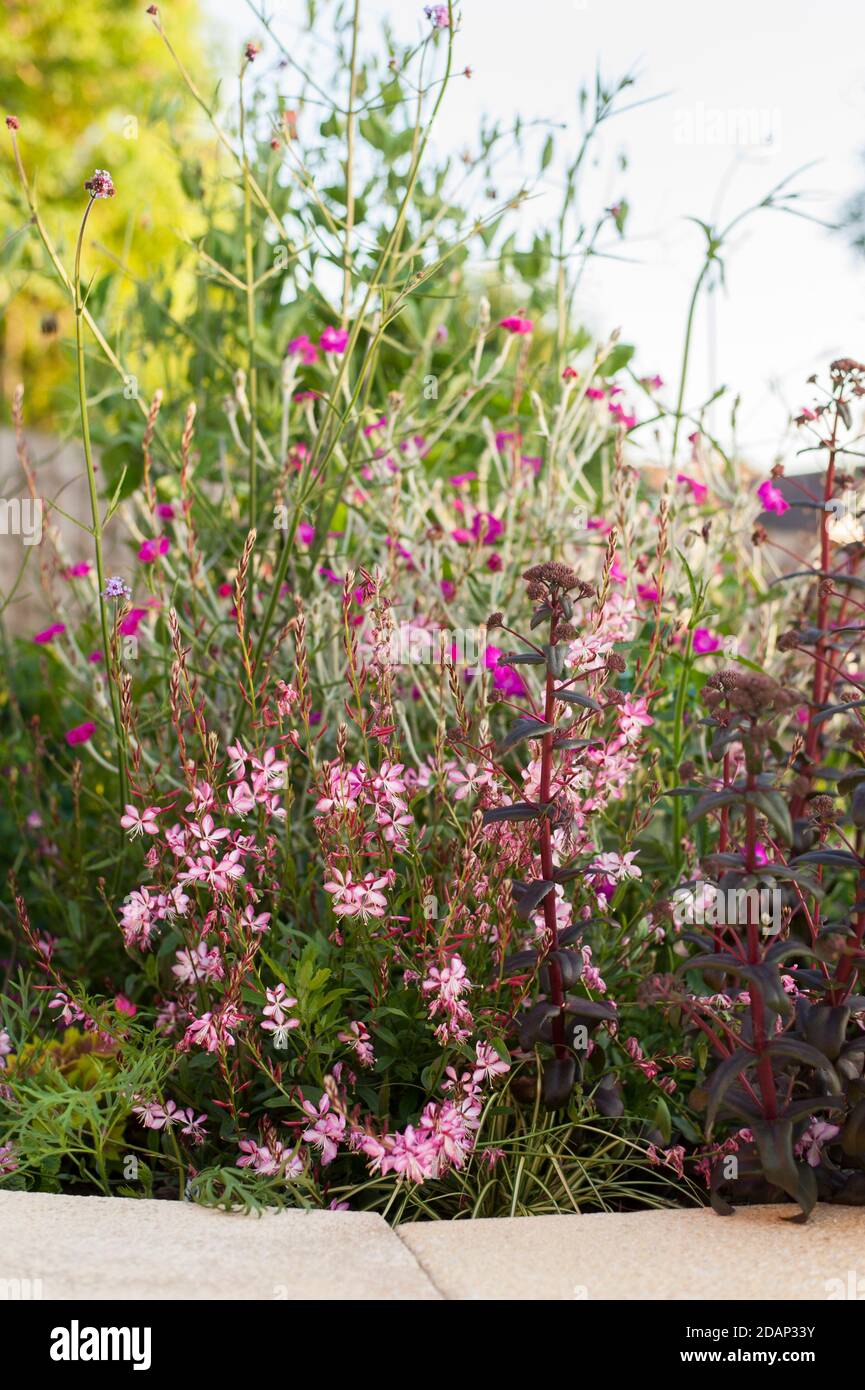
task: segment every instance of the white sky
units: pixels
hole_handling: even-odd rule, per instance
[[[637,371],[663,375],[670,404],[678,375],[688,297],[700,264],[704,235],[684,218],[728,219],[798,167],[818,160],[795,185],[816,195],[802,206],[829,222],[865,179],[865,15],[863,0],[728,0],[721,6],[687,0],[463,0],[456,63],[473,68],[472,81],[456,80],[439,119],[436,147],[462,150],[485,113],[509,122],[515,114],[567,122],[576,133],[576,95],[581,82],[591,82],[597,60],[608,77],[635,68],[641,77],[634,95],[670,94],[610,124],[599,147],[609,172],[620,150],[629,157],[623,174],[597,173],[594,190],[599,208],[624,195],[632,205],[627,242],[617,249],[633,263],[594,260],[585,277],[578,311],[599,337],[619,325],[626,340],[637,344]],[[865,359],[865,270],[839,234],[776,212],[759,212],[741,227],[726,255],[728,291],[697,322],[687,400],[693,405],[721,383],[742,394],[739,429],[740,446],[755,464],[771,463],[783,439],[788,415],[811,398],[804,379],[839,353]],[[407,41],[421,33],[423,4],[410,0],[362,0],[362,15],[371,32],[384,14]],[[205,0],[208,11],[242,39],[263,37],[244,0]],[[736,113],[742,110],[772,134],[770,146],[747,147],[736,133]],[[558,201],[553,177],[524,214],[529,222],[555,217]],[[283,0],[269,8],[289,25],[303,14],[302,0]],[[724,406],[712,422],[724,438]],[[791,464],[793,444],[788,436],[782,455]],[[506,176],[499,183],[500,194],[512,191]]]

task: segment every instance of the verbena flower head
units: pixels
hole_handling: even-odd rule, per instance
[[[84,186],[93,199],[107,199],[115,196],[116,190],[110,173],[103,169],[96,169],[90,179],[85,182]]]
[[[102,595],[105,599],[130,598],[132,593],[131,589],[120,576],[114,575],[107,579]]]

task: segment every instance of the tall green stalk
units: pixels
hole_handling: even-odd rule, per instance
[[[91,509],[91,532],[93,536],[98,587],[98,597],[104,654],[115,735],[119,803],[122,815],[128,795],[127,761],[116,676],[113,666],[107,605],[105,594],[106,582],[104,565],[102,524],[92,451],[87,400],[83,318],[84,306],[81,291],[81,257],[84,232],[96,196],[91,195],[81,223],[76,247],[72,288],[74,309],[76,340],[76,368],[83,443]]]

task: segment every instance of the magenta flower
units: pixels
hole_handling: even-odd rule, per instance
[[[303,545],[311,545],[315,535],[315,527],[309,523],[305,522],[299,524],[297,532],[298,538]]]
[[[700,627],[694,631],[692,647],[694,652],[699,655],[711,653],[719,650],[721,643],[721,638],[712,633],[709,629]]]
[[[533,321],[519,314],[507,317],[500,321],[500,327],[515,335],[525,336],[530,335],[533,331],[534,326]]]
[[[73,746],[89,741],[95,732],[96,726],[94,722],[85,722],[68,730],[64,736],[68,745]]]
[[[319,351],[307,335],[300,335],[289,341],[286,350],[286,356],[300,356],[303,363],[311,364],[316,361]]]
[[[708,493],[708,486],[691,477],[681,473],[676,476],[677,483],[685,484],[693,495],[694,499],[698,504],[702,504],[706,500]]]
[[[171,503],[158,503],[155,509],[156,515],[162,519],[174,519],[174,509]]]
[[[170,543],[168,537],[162,536],[144,542],[138,552],[137,558],[143,563],[153,563],[157,557],[167,553]]]
[[[82,562],[69,567],[65,572],[65,578],[70,579],[82,577],[86,577],[90,572],[91,566],[86,562]]]
[[[485,544],[492,544],[504,531],[504,524],[489,512],[479,512],[474,517],[471,528],[471,535],[476,540],[480,540]]]
[[[493,674],[493,687],[507,696],[523,696],[527,694],[527,689],[522,679],[514,668],[505,664],[499,665],[501,650],[494,646],[488,645],[485,651],[485,665]]]
[[[319,344],[322,350],[327,353],[342,354],[345,350],[348,340],[348,330],[327,326],[320,337]]]
[[[608,408],[610,412],[617,421],[622,424],[628,429],[633,429],[637,423],[637,417],[632,413],[626,412],[620,404],[616,402],[611,402]]]
[[[92,199],[107,199],[115,196],[116,190],[110,173],[103,169],[96,169],[89,180],[85,181],[84,187],[90,194]]]
[[[757,488],[757,494],[763,504],[765,510],[781,515],[788,510],[790,505],[786,500],[778,487],[770,480],[766,480]]]
[[[142,620],[146,615],[147,610],[143,608],[133,608],[121,621],[119,625],[119,631],[123,636],[135,635]]]
[[[55,636],[63,633],[66,629],[65,624],[61,623],[55,623],[44,630],[34,635],[33,641],[38,644],[43,645],[51,642]]]

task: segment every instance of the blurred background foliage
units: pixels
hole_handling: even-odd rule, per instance
[[[171,58],[139,0],[39,0],[35,3],[5,0],[0,17],[0,47],[8,59],[0,70],[0,112],[19,118],[22,155],[48,229],[66,265],[70,264],[85,199],[83,183],[96,166],[110,169],[121,196],[103,204],[88,252],[89,274],[106,275],[115,256],[134,277],[161,266],[176,301],[183,302],[193,290],[191,276],[183,274],[181,237],[196,234],[202,168],[210,157],[212,138],[190,120],[190,103]],[[66,348],[72,336],[70,305],[35,236],[27,235],[27,215],[8,145],[0,167],[0,218],[5,246],[0,268],[0,381],[4,418],[8,419],[9,397],[18,381],[26,382],[29,423],[53,425],[71,376],[71,359]],[[171,0],[171,37],[179,57],[193,68],[204,93],[213,91],[214,43],[197,0]],[[128,276],[116,275],[103,288],[99,308],[104,328],[116,341],[123,333],[123,310],[134,286]]]

